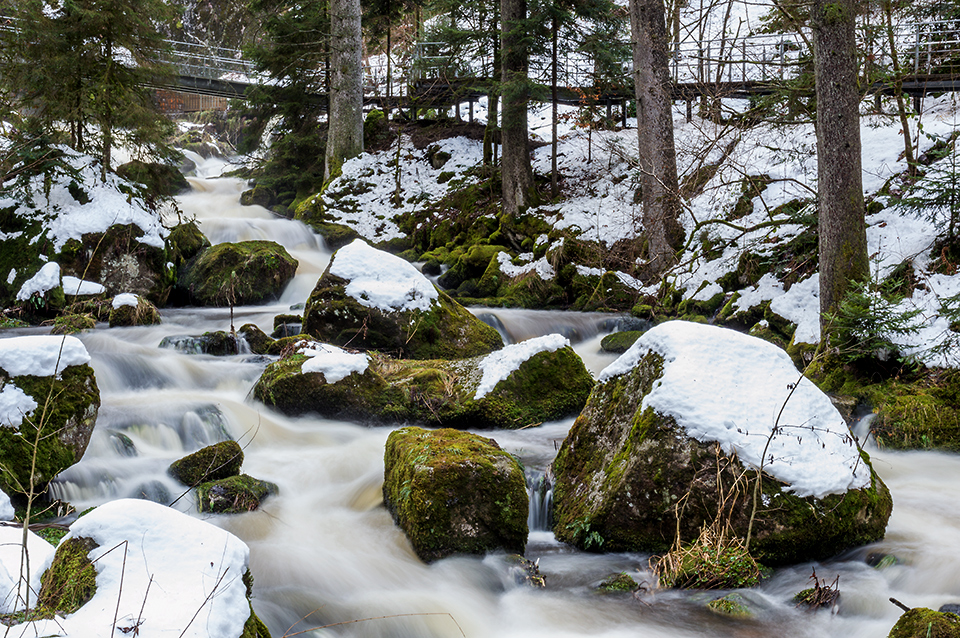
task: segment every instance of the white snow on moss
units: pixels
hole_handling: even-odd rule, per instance
[[[371,247],[362,240],[358,239],[336,251],[329,267],[331,274],[347,280],[346,294],[365,306],[387,312],[410,310],[428,311],[440,297],[434,285],[411,264],[399,257]]]
[[[781,296],[774,298],[771,302],[770,309],[778,315],[792,322],[797,326],[793,339],[797,343],[817,344],[820,339],[820,314],[819,277],[815,275],[793,285]]]
[[[6,280],[8,285],[12,285],[14,282],[16,278],[16,274],[17,272],[15,268],[12,268]]]
[[[139,636],[167,636],[189,638],[238,638],[250,613],[243,577],[248,565],[249,549],[237,537],[211,524],[191,517],[165,506],[139,499],[122,499],[102,505],[76,521],[65,538],[90,538],[100,545],[88,554],[95,564],[97,589],[94,597],[76,612],[66,617],[20,625],[15,630],[17,635],[68,636],[72,638],[99,638],[112,635],[115,615],[117,628],[139,626]]]
[[[21,570],[22,560],[22,527],[0,526],[0,613],[11,613],[26,609],[26,600],[29,596],[30,607],[34,606],[41,584],[40,579],[43,567],[51,562],[55,548],[51,544],[32,532],[27,531],[27,550],[30,562],[30,577],[28,583],[25,577],[26,569]],[[9,520],[13,518],[13,510],[8,497],[0,491],[0,520]]]
[[[519,265],[515,265],[509,253],[502,251],[497,254],[498,263],[502,273],[506,276],[511,278],[520,276],[530,272],[535,272],[539,277],[545,281],[551,281],[555,276],[555,271],[545,256],[535,260],[533,253],[524,253],[518,256],[517,260],[522,263]]]
[[[570,345],[570,340],[559,334],[550,334],[509,345],[484,357],[478,366],[482,374],[474,398],[478,400],[485,396],[494,389],[499,382],[508,378],[523,363],[540,352],[551,352]]]
[[[682,321],[670,321],[649,330],[617,360],[601,372],[599,382],[605,382],[630,371],[650,351],[663,357],[663,374],[641,405],[673,418],[693,439],[718,442],[727,454],[736,453],[745,467],[758,468],[789,486],[785,489],[800,496],[824,496],[870,485],[870,475],[842,417],[824,393],[798,372],[785,351],[763,340],[728,329]]]
[[[7,427],[19,431],[24,416],[30,416],[38,406],[36,401],[15,384],[7,383],[0,390],[0,427]]]
[[[50,262],[41,267],[39,271],[22,285],[16,296],[17,301],[24,301],[29,299],[36,293],[43,297],[45,293],[61,285],[60,276],[60,268],[58,264],[54,262]]]
[[[9,521],[14,519],[15,513],[12,503],[8,495],[4,492],[0,490],[0,521]]]
[[[77,296],[91,295],[95,295],[104,293],[106,289],[103,285],[95,282],[86,281],[72,276],[63,276],[62,281],[65,294]]]
[[[301,365],[301,373],[316,372],[322,373],[327,383],[336,383],[354,372],[361,374],[366,370],[369,364],[369,356],[365,353],[351,353],[330,344],[313,343],[309,345],[299,348],[298,352],[310,358]]]
[[[0,367],[13,377],[24,375],[51,376],[58,374],[68,366],[87,364],[90,360],[90,356],[82,342],[74,336],[31,335],[0,339]]]
[[[123,293],[115,296],[112,301],[112,308],[117,309],[124,306],[136,307],[138,306],[139,298],[136,294],[130,293]]]

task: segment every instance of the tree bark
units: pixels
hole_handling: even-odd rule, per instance
[[[865,281],[869,275],[869,268],[864,220],[865,208],[862,187],[861,154],[855,25],[857,4],[855,0],[814,0],[811,14],[814,40],[816,93],[817,105],[819,278],[820,284],[821,338],[829,342],[829,327],[825,314],[834,312],[853,281]]]
[[[325,160],[324,181],[328,181],[340,174],[343,162],[363,152],[363,124],[362,101],[363,97],[361,7],[359,0],[331,0],[330,5],[331,35],[330,46],[331,53],[328,121],[329,125]]]
[[[533,177],[527,141],[528,135],[527,105],[528,99],[528,54],[525,41],[527,2],[523,0],[501,0],[502,125],[501,130],[501,167],[503,212],[508,215],[516,215],[531,204],[533,192]]]
[[[676,263],[676,252],[683,245],[684,231],[678,220],[681,210],[674,141],[670,77],[668,63],[668,47],[663,0],[630,0],[630,17],[633,47],[634,80],[637,105],[638,130],[641,177],[643,227],[648,246],[648,262],[645,274],[649,278],[657,277]]]

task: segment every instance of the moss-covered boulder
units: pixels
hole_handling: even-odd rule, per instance
[[[28,493],[31,488],[39,491],[60,472],[79,461],[84,453],[93,430],[100,403],[99,392],[92,368],[88,364],[90,357],[82,343],[73,336],[23,336],[0,340],[0,490],[14,496]]]
[[[173,227],[165,241],[168,258],[175,268],[180,267],[206,249],[210,248],[211,244],[209,240],[200,230],[195,221],[187,221]]]
[[[256,325],[252,324],[245,324],[238,329],[238,334],[247,344],[252,352],[256,354],[267,354],[270,346],[275,340],[264,332]]]
[[[566,339],[557,334],[511,345],[489,355],[462,360],[428,360],[394,359],[375,353],[349,353],[331,345],[304,341],[284,358],[267,366],[254,388],[255,398],[290,415],[312,413],[326,417],[370,423],[414,422],[456,428],[517,428],[576,414],[582,408],[593,385],[593,379]]]
[[[605,336],[601,341],[601,349],[606,352],[621,354],[627,350],[644,333],[640,331],[618,331]]]
[[[247,512],[257,510],[267,497],[278,493],[279,489],[276,484],[254,478],[244,474],[221,479],[200,484],[197,488],[198,511],[209,513],[227,514]]]
[[[390,434],[386,443],[383,493],[385,505],[411,542],[418,557],[427,562],[458,554],[482,554],[493,549],[522,554],[526,543],[528,504],[523,469],[515,458],[503,451],[495,441],[478,435],[449,429],[429,431],[418,428],[403,428]]]
[[[407,358],[424,359],[442,359],[464,358],[488,353],[503,347],[500,335],[446,295],[440,292],[411,264],[391,254],[372,248],[360,239],[337,251],[307,301],[304,317],[304,332],[324,342],[364,349],[375,349]]]
[[[57,335],[74,334],[95,328],[96,320],[92,314],[62,314],[54,319],[54,324],[51,330],[51,334]]]
[[[155,325],[161,323],[161,319],[158,309],[146,299],[133,293],[123,293],[114,297],[108,320],[110,327]]]
[[[888,638],[960,638],[960,616],[952,613],[944,613],[925,608],[915,608],[903,613],[888,635]]]
[[[115,224],[103,233],[83,233],[81,240],[71,239],[66,242],[57,259],[61,266],[63,275],[68,275],[102,284],[110,297],[124,292],[137,294],[158,305],[163,305],[169,296],[174,278],[167,266],[168,261],[163,246],[142,242],[144,231],[134,224]]]
[[[221,306],[255,304],[278,298],[295,273],[299,264],[283,247],[272,241],[259,240],[218,244],[203,251],[187,263],[181,270],[178,286],[184,289],[192,302],[204,306]]]
[[[192,187],[186,178],[176,166],[154,162],[146,162],[139,160],[133,160],[117,167],[116,173],[126,179],[140,183],[145,187],[148,200],[177,195],[189,191]]]
[[[169,466],[168,473],[183,484],[194,487],[202,483],[224,479],[239,474],[244,455],[239,445],[234,441],[224,441],[201,449],[176,461]]]
[[[749,551],[766,565],[828,558],[844,549],[882,539],[892,506],[889,491],[871,467],[868,456],[858,449],[844,422],[828,398],[798,372],[784,351],[764,341],[727,329],[676,320],[651,329],[603,373],[554,461],[555,533],[559,539],[585,548],[588,541],[606,551],[665,551],[678,540],[683,543],[697,539],[704,524],[726,519],[738,537],[750,536]],[[720,495],[738,495],[722,504]]]
[[[241,336],[225,331],[211,331],[198,336],[182,335],[164,337],[158,347],[172,349],[185,354],[205,354],[215,356],[225,356],[241,354],[244,350]]]

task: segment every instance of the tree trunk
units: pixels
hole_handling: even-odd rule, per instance
[[[817,113],[819,266],[821,325],[822,339],[829,341],[829,328],[824,317],[826,313],[834,312],[853,281],[862,281],[868,279],[869,271],[864,217],[865,211],[862,188],[859,107],[860,97],[857,85],[857,63],[855,33],[856,0],[813,0],[812,21],[814,40]]]
[[[333,0],[330,4],[331,35],[330,46],[331,53],[328,121],[329,125],[325,161],[324,181],[328,181],[338,176],[341,172],[343,162],[360,154],[363,149],[363,124],[362,101],[363,97],[361,7],[359,0]]]
[[[630,17],[633,46],[633,56],[639,144],[638,151],[641,172],[642,208],[644,232],[648,246],[648,263],[644,275],[650,278],[657,277],[676,263],[676,252],[683,245],[684,231],[678,220],[681,211],[673,131],[671,92],[671,81],[668,64],[668,47],[663,0],[630,0]]]
[[[904,154],[908,169],[908,175],[912,177],[917,174],[917,166],[915,160],[908,116],[902,90],[903,76],[897,53],[892,15],[892,0],[886,0],[881,4],[885,19],[887,43],[891,58],[892,70],[894,83],[893,88],[904,141]]]
[[[502,45],[501,49],[502,71],[501,165],[503,212],[508,215],[515,215],[530,205],[533,191],[533,177],[527,141],[528,135],[527,113],[528,91],[527,71],[528,55],[525,42],[527,0],[501,0]]]

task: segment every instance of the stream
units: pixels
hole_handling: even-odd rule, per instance
[[[52,495],[71,502],[79,511],[120,497],[137,496],[168,503],[197,517],[190,495],[164,472],[171,461],[210,443],[232,437],[244,447],[243,473],[278,484],[280,492],[252,514],[203,517],[238,536],[250,546],[254,609],[276,638],[301,632],[310,636],[523,638],[670,636],[885,637],[901,613],[888,599],[892,596],[911,606],[933,607],[960,600],[960,509],[954,505],[949,486],[960,485],[960,456],[930,452],[899,453],[870,449],[875,468],[892,491],[895,505],[885,540],[826,562],[777,569],[757,588],[740,592],[757,614],[753,619],[737,620],[715,614],[703,604],[721,593],[661,591],[639,595],[596,593],[597,583],[622,570],[649,584],[648,554],[586,554],[558,542],[547,528],[547,507],[538,500],[526,554],[547,578],[545,590],[519,584],[504,556],[449,558],[427,566],[419,560],[382,505],[383,448],[390,429],[308,417],[286,418],[251,399],[250,390],[270,358],[248,354],[225,357],[186,354],[157,346],[164,337],[230,329],[229,309],[184,308],[163,310],[161,326],[93,330],[79,335],[90,353],[103,400],[97,425],[85,457],[51,484]],[[331,256],[318,236],[301,223],[277,218],[261,207],[240,207],[241,180],[218,177],[226,163],[192,157],[198,164],[192,192],[177,198],[184,215],[196,218],[212,243],[267,238],[283,244],[301,264],[297,275],[277,304],[235,308],[235,326],[253,322],[270,334],[274,316],[305,300]],[[616,358],[600,352],[599,339],[612,328],[609,315],[520,310],[473,309],[512,341],[559,331],[568,336],[594,375]],[[521,459],[534,481],[549,466],[573,419],[523,430],[483,432]],[[839,610],[813,613],[793,607],[792,595],[809,586],[811,572],[831,583],[839,576]],[[894,555],[896,563],[878,570],[866,564],[870,555]]]

